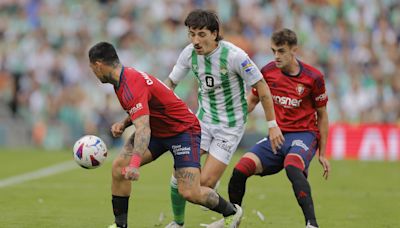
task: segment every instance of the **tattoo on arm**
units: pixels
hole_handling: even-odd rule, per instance
[[[144,152],[148,149],[149,141],[150,143],[151,132],[149,120],[149,115],[143,115],[134,120],[133,123],[135,125],[136,131],[134,137],[133,153],[138,153],[143,156]]]
[[[130,159],[130,158],[133,154],[133,150],[135,134],[132,134],[129,138],[127,142],[125,143],[121,153],[120,156],[121,156],[125,159]]]
[[[136,129],[135,133],[131,135],[127,142],[125,144],[122,152],[121,155],[124,159],[127,159],[131,157],[134,153],[138,153],[142,156],[148,147],[151,135],[151,132],[149,122],[149,115],[145,115],[137,118],[133,123],[135,125]]]

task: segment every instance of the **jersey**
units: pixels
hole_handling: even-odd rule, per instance
[[[219,41],[218,46],[214,51],[207,55],[197,55],[194,49],[193,44],[189,44],[182,52],[179,57],[175,66],[169,76],[170,80],[176,84],[186,76],[191,69],[198,81],[199,86],[198,93],[198,106],[197,117],[203,122],[207,124],[220,124],[230,127],[243,126],[247,119],[247,103],[245,97],[246,89],[246,85],[250,86],[262,79],[262,74],[245,52],[231,43],[224,41]]]
[[[155,137],[164,138],[174,136],[191,128],[197,132],[201,131],[198,119],[196,117],[189,109],[183,101],[175,95],[173,91],[156,78],[145,73],[129,67],[123,67],[120,75],[120,79],[118,87],[113,87],[121,105],[128,113],[132,121],[143,115],[149,115],[151,132],[151,135]]]
[[[324,79],[322,74],[315,68],[300,61],[298,61],[300,67],[300,71],[298,75],[293,76],[285,74],[278,68],[276,66],[274,60],[261,69],[263,76],[270,88],[273,99],[276,116],[276,120],[281,130],[285,132],[314,131],[319,135],[317,124],[316,108],[322,107],[326,105],[328,101],[328,97],[326,92]],[[253,89],[253,94],[257,95],[257,91]]]

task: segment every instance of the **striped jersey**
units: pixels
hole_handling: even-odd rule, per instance
[[[198,93],[198,106],[197,116],[202,122],[210,124],[218,124],[230,127],[243,126],[247,119],[247,104],[245,96],[246,90],[246,85],[253,85],[263,78],[261,73],[254,63],[243,50],[229,42],[225,41],[219,41],[218,46],[215,50],[207,55],[197,55],[192,44],[190,44],[183,50],[178,59],[177,62],[169,76],[170,80],[177,85],[188,73],[191,69],[198,81],[199,86]]]

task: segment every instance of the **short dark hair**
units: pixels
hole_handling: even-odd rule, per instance
[[[290,47],[298,45],[297,44],[297,37],[295,32],[289,29],[285,28],[274,32],[271,39],[274,44],[278,46],[281,46],[286,44]]]
[[[211,31],[212,32],[217,31],[217,37],[216,37],[215,41],[219,41],[223,39],[223,37],[219,34],[220,28],[220,24],[219,19],[216,13],[212,11],[208,10],[197,9],[190,12],[188,16],[186,18],[184,24],[189,28],[197,29],[201,29],[205,28]]]
[[[108,65],[113,65],[118,64],[120,63],[119,58],[113,45],[107,42],[99,42],[90,48],[89,53],[89,59],[91,63],[96,63],[94,62],[98,61],[102,62]]]

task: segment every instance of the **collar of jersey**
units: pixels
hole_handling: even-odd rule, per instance
[[[206,55],[203,56],[206,58],[207,58],[214,54],[220,47],[220,45],[221,47],[220,42],[218,42],[217,46],[213,51]]]
[[[298,63],[300,68],[299,72],[295,75],[292,75],[285,72],[281,71],[284,75],[291,77],[296,77],[300,76],[300,73],[301,75],[303,68],[303,64],[302,66],[301,60],[300,62],[297,58],[296,60]]]
[[[120,86],[123,74],[124,70],[124,66],[122,64],[122,66],[119,78],[118,86],[115,88],[118,90]]]

